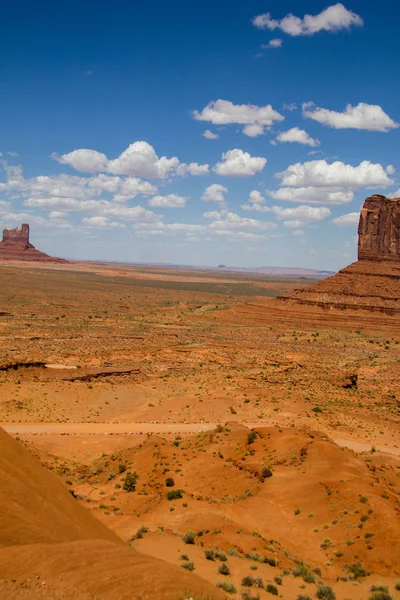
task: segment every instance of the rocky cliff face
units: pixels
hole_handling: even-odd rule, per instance
[[[379,195],[375,195],[366,199],[361,211],[359,224],[358,261],[343,269],[335,275],[315,284],[298,290],[283,299],[297,305],[317,306],[326,310],[337,309],[360,309],[396,315],[400,315],[400,198],[392,199]]]
[[[400,261],[400,198],[391,199],[380,195],[374,195],[365,200],[360,216],[358,232],[359,237],[358,242],[358,260]]]
[[[31,243],[30,245],[29,236],[30,231],[29,228],[29,224],[22,224],[21,228],[7,229],[3,229],[2,245],[9,247],[15,247],[21,249],[35,248]]]
[[[34,261],[47,262],[68,262],[58,258],[54,258],[36,249],[30,242],[29,236],[30,234],[29,224],[22,224],[21,228],[8,229],[4,229],[2,239],[0,243],[0,260]]]

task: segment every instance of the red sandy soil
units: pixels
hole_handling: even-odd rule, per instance
[[[131,549],[109,529],[96,520],[69,492],[59,479],[43,468],[37,460],[19,443],[0,430],[0,598],[22,598],[26,597],[74,599],[102,598],[106,599],[155,598],[173,599],[186,592],[196,594],[211,594],[218,599],[218,593],[213,587],[195,576],[161,561],[157,561]]]
[[[295,600],[300,593],[314,597],[318,584],[325,583],[335,589],[337,600],[367,600],[370,584],[389,584],[392,596],[399,572],[400,321],[397,315],[356,309],[336,310],[270,298],[295,291],[301,281],[224,274],[222,281],[216,274],[98,265],[49,265],[34,269],[16,264],[0,268],[0,281],[6,282],[0,310],[0,418],[4,427],[41,459],[42,463],[64,482],[58,483],[68,500],[89,510],[108,528],[146,556],[140,560],[162,559],[171,564],[165,573],[173,578],[201,576],[198,591],[215,597],[217,581],[233,581],[240,599],[242,578],[249,575],[275,586],[283,600]],[[52,546],[38,560],[24,556],[3,584],[5,597],[89,598],[91,593],[106,598],[105,589],[113,591],[108,564],[129,571],[103,544],[118,544],[99,534],[100,543],[84,533],[63,544],[74,545],[57,559]],[[72,560],[75,552],[80,561],[87,551],[102,574],[99,591],[92,591],[97,583],[92,570],[68,563],[66,579],[55,579],[56,561]],[[231,576],[219,574],[220,560],[206,560],[204,550],[218,548],[226,554]],[[119,464],[140,475],[134,493],[122,489],[125,473],[119,473]],[[54,589],[47,597],[34,578],[38,561]],[[169,502],[165,480],[171,476],[184,497]],[[256,553],[277,561],[277,567],[244,556]],[[197,533],[194,545],[186,545],[181,538],[189,528]],[[359,564],[371,575],[352,578],[351,565]],[[181,568],[184,553],[194,562],[194,574]],[[152,598],[179,598],[179,591],[168,597],[165,584]],[[155,580],[153,567],[144,566],[144,582]],[[271,598],[270,592],[252,587],[253,597]],[[76,596],[63,596],[64,586],[75,585]],[[261,468],[270,467],[273,476],[260,481]],[[59,498],[50,486],[45,503]],[[140,538],[135,537],[141,525],[149,529]],[[248,434],[254,428],[257,438],[249,445]],[[131,599],[145,589],[131,587]],[[299,561],[305,565],[301,575],[295,576]],[[30,578],[28,589],[10,581],[26,582]],[[11,528],[10,543],[20,534]],[[19,572],[32,562],[29,575]]]

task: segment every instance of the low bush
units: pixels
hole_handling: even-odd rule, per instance
[[[233,583],[229,582],[217,582],[216,586],[226,592],[230,594],[236,594],[237,592],[236,588]]]
[[[127,472],[124,479],[123,484],[123,490],[127,491],[128,492],[134,492],[136,488],[136,484],[139,477],[137,473],[135,472]]]
[[[279,596],[278,595],[278,588],[274,585],[270,583],[269,582],[266,586],[266,591],[273,595]]]
[[[167,493],[167,498],[170,502],[171,501],[182,498],[182,490],[178,489],[174,490],[172,490],[168,492]]]
[[[336,595],[332,588],[330,586],[326,585],[322,585],[317,588],[316,597],[320,600],[336,600]]]
[[[392,596],[387,592],[389,591],[375,591],[369,596],[369,600],[393,600]]]
[[[230,570],[227,564],[225,563],[224,563],[220,565],[218,571],[219,573],[226,576],[230,575]]]
[[[188,561],[181,564],[181,567],[189,571],[193,571],[195,569],[193,561]]]
[[[197,534],[193,531],[189,530],[184,534],[183,539],[182,537],[184,543],[189,544],[194,544],[196,535]]]
[[[169,477],[167,478],[165,483],[166,487],[174,487],[175,483],[173,478]]]

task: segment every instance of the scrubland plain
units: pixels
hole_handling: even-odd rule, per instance
[[[136,577],[136,587],[116,588],[109,580],[101,586],[83,560],[84,550],[75,539],[76,563],[83,573],[60,586],[55,570],[47,569],[47,587],[31,584],[34,571],[8,568],[0,553],[0,577],[6,598],[219,598],[264,599],[276,595],[287,600],[324,599],[353,600],[397,598],[400,586],[400,318],[365,310],[330,310],[300,306],[275,299],[313,281],[200,270],[84,264],[26,266],[15,264],[0,266],[3,289],[0,311],[0,419],[2,427],[15,438],[22,466],[30,450],[61,482],[69,501],[82,508],[82,521],[89,510],[102,524],[87,516],[86,535],[105,573],[108,565],[122,564],[128,574],[133,555],[144,561],[129,577]],[[16,519],[4,545],[8,552],[27,541],[22,535]],[[51,478],[43,501],[55,504],[60,492]],[[120,544],[123,558],[107,558],[106,540]],[[65,533],[54,526],[56,541],[66,543]],[[163,582],[152,590],[151,580]],[[7,504],[8,523],[12,511]]]

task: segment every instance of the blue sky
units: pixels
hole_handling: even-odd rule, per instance
[[[200,6],[185,2],[73,1],[63,4],[44,0],[34,3],[20,0],[3,7],[0,36],[1,65],[0,130],[0,227],[14,227],[25,221],[31,224],[33,242],[45,252],[72,258],[210,265],[223,264],[242,266],[294,266],[336,270],[355,260],[358,213],[365,197],[373,193],[397,195],[400,122],[397,32],[400,19],[400,5],[393,1],[352,0],[342,3],[278,1],[204,1]]]

